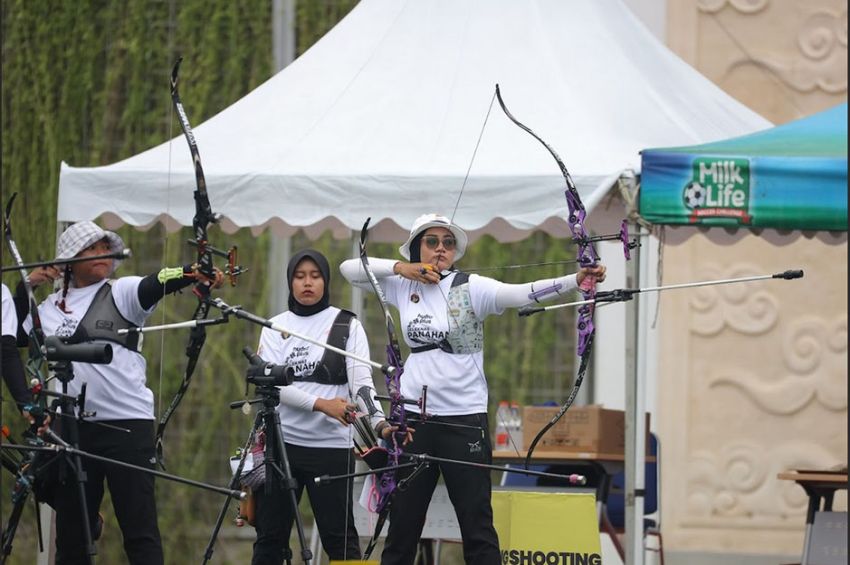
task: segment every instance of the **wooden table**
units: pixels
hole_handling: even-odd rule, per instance
[[[792,480],[798,483],[806,492],[809,497],[809,501],[806,518],[806,526],[801,565],[808,565],[811,544],[812,530],[816,513],[832,511],[834,496],[836,490],[848,488],[848,476],[847,471],[837,472],[822,470],[798,470],[782,472],[776,476],[781,480]]]

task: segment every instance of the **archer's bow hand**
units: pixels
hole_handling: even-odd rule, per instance
[[[394,266],[393,272],[406,279],[426,284],[437,284],[440,280],[440,274],[433,265],[425,263],[407,263],[399,261]]]
[[[379,433],[382,439],[390,441],[394,433],[398,432],[399,426],[390,425],[388,422],[384,421],[379,423],[376,429]],[[404,447],[413,441],[413,435],[416,430],[407,426],[405,438],[402,443]]]
[[[591,267],[583,267],[577,272],[576,279],[577,284],[580,286],[586,277],[590,276],[594,278],[597,283],[601,283],[605,280],[607,268],[601,263]]]
[[[216,267],[213,267],[214,278],[209,277],[200,271],[198,265],[193,265],[193,270],[188,276],[194,278],[199,282],[213,289],[219,289],[223,284],[225,275],[221,270]]]

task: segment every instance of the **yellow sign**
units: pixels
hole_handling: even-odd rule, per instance
[[[494,522],[499,538],[503,565],[598,565],[602,564],[598,520],[594,495],[583,493],[553,493],[510,491],[494,491],[492,495]]]

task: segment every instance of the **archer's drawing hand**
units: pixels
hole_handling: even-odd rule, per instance
[[[411,263],[397,262],[394,267],[394,272],[409,280],[426,284],[436,284],[440,282],[440,277],[439,273],[433,265],[425,263]]]
[[[46,282],[52,283],[63,275],[60,270],[54,266],[43,266],[33,270],[33,271],[29,273],[28,278],[31,286],[35,288]]]
[[[351,422],[350,414],[356,410],[356,406],[341,398],[326,399],[322,398],[318,398],[315,402],[313,407],[313,411],[319,411],[342,424],[348,426]]]

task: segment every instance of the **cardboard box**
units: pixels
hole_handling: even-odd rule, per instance
[[[606,409],[599,405],[572,406],[556,424],[542,437],[535,450],[542,452],[548,451],[569,452],[587,452],[617,454],[623,454],[625,450],[625,432],[624,411],[618,410]],[[523,408],[523,448],[527,450],[536,435],[557,413],[560,407],[549,407],[527,406]],[[646,413],[646,446],[649,447],[649,413]]]

